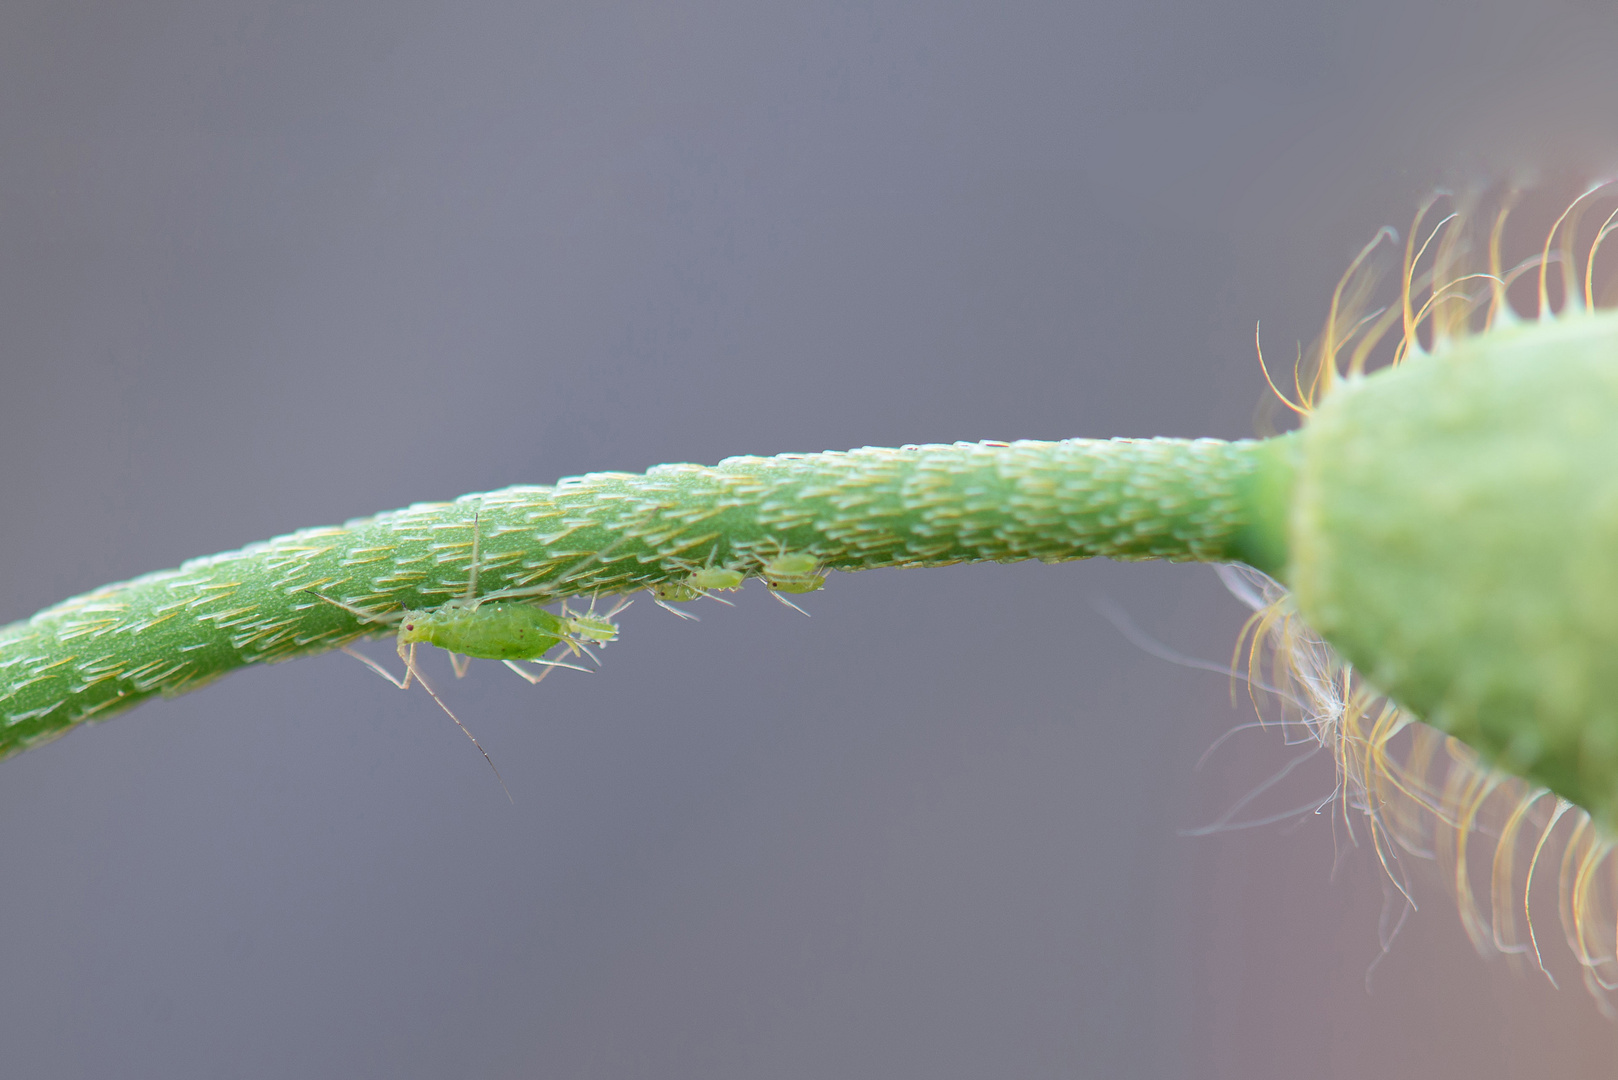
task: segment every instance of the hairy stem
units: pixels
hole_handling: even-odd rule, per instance
[[[714,467],[664,464],[643,475],[592,474],[545,487],[519,487],[396,511],[336,527],[310,529],[94,591],[0,630],[0,755],[61,735],[79,721],[103,718],[155,694],[176,695],[246,664],[274,662],[330,649],[387,628],[354,614],[435,608],[466,593],[476,544],[478,596],[507,590],[539,603],[571,596],[630,592],[714,566],[756,575],[770,559],[789,552],[810,554],[824,568],[847,571],[886,566],[935,566],[966,561],[1068,560],[1090,557],[1245,562],[1276,573],[1286,561],[1279,518],[1291,467],[1285,438],[1264,443],[1161,439],[963,444],[729,459]]]

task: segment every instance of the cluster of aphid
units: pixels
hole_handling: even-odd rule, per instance
[[[740,570],[708,566],[692,568],[686,576],[676,581],[656,584],[648,588],[656,604],[683,618],[692,619],[696,617],[671,605],[704,597],[727,604],[731,603],[713,593],[739,590],[748,575]],[[764,562],[759,573],[776,599],[783,604],[806,615],[808,613],[782,594],[804,594],[822,589],[826,579],[813,556],[801,553],[783,553]]]
[[[623,600],[601,615],[596,613],[594,599],[586,612],[570,610],[565,600],[554,612],[533,601],[534,590],[502,590],[478,597],[478,517],[474,515],[470,573],[464,595],[431,609],[402,610],[376,615],[325,596],[320,597],[363,621],[397,627],[396,646],[405,671],[397,677],[378,662],[344,645],[346,652],[402,690],[416,680],[473,743],[500,777],[488,754],[422,675],[415,658],[417,645],[433,645],[448,651],[457,679],[467,674],[470,658],[497,660],[534,686],[557,668],[585,671],[592,669],[554,657],[586,658],[599,668],[599,660],[590,646],[603,646],[617,640],[619,629],[613,619],[633,601]],[[696,566],[681,580],[656,584],[648,589],[657,604],[687,620],[697,617],[671,605],[704,597],[730,604],[713,593],[739,590],[748,575],[739,570]],[[759,573],[778,601],[808,615],[783,595],[809,593],[823,588],[826,578],[810,555],[783,553],[764,562]],[[544,669],[536,674],[522,666],[524,662]]]
[[[395,676],[376,661],[345,645],[342,649],[400,689],[408,689],[414,678],[480,751],[499,779],[499,774],[487,752],[431,686],[416,664],[415,653],[418,644],[429,644],[449,651],[456,677],[464,677],[472,658],[498,660],[534,686],[558,667],[589,671],[580,665],[545,657],[559,648],[575,658],[586,657],[599,667],[599,660],[590,646],[607,644],[617,639],[618,627],[612,619],[630,603],[626,600],[599,616],[592,607],[584,612],[571,611],[565,602],[556,613],[531,602],[513,599],[514,592],[498,592],[475,598],[476,570],[474,566],[467,595],[433,609],[396,611],[376,617],[327,597],[322,598],[366,621],[397,626],[396,646],[405,669],[403,677]],[[536,675],[519,665],[519,660],[544,668]]]

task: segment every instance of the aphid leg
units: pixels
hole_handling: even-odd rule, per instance
[[[506,660],[501,662],[519,676],[532,685],[537,686],[550,672],[552,666],[547,666],[543,672],[536,676],[524,670],[516,661]]]
[[[501,661],[510,669],[533,685],[538,685],[554,668],[565,668],[586,673],[594,673],[591,669],[584,667],[563,662],[534,659],[527,662],[542,666],[547,670],[537,676],[533,675],[522,668],[517,661],[511,660]]]
[[[407,689],[407,681],[394,676],[376,661],[345,645],[339,650],[356,659],[400,689]]]
[[[456,678],[464,678],[469,669],[471,657],[459,654],[449,653],[451,664],[455,674]]]
[[[682,619],[693,621],[700,621],[699,616],[692,614],[674,606],[660,599],[654,598],[654,603],[658,606],[674,614]]]
[[[622,598],[611,609],[600,616],[595,616],[595,610],[599,597],[599,592],[591,594],[590,606],[583,615],[587,617],[592,617],[604,620],[610,620],[633,604],[633,599],[626,597]],[[564,600],[563,607],[567,605]],[[564,611],[564,615],[568,613]]]
[[[455,715],[437,694],[424,677],[415,667],[413,661],[413,644],[410,651],[412,656],[407,659],[407,670],[406,681],[413,675],[423,688],[469,739],[484,757],[510,801],[514,804],[514,799],[488,754],[481,746],[475,737]]]
[[[772,588],[770,593],[777,601],[809,618],[810,613],[796,604],[784,597],[779,591]]]
[[[416,673],[414,661],[415,643],[407,644],[402,640],[397,643],[397,652],[405,666],[405,675],[403,681],[397,685],[402,689],[408,689],[412,678]]]

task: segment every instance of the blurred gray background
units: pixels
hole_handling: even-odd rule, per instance
[[[1255,320],[1279,356],[1314,335],[1337,274],[1379,224],[1401,225],[1433,185],[1541,174],[1574,185],[1612,163],[1618,22],[1609,4],[1136,0],[1102,3],[359,3],[7,1],[0,31],[0,621],[104,583],[302,527],[515,483],[733,455],[975,438],[1251,434],[1265,389],[1251,346]],[[536,690],[487,662],[455,684],[440,656],[428,668],[503,772],[517,805],[426,695],[399,692],[342,655],[244,673],[0,764],[0,1071],[28,1077],[1477,1077],[1606,1075],[1618,1038],[1585,996],[1474,955],[1436,884],[1365,988],[1385,893],[1380,868],[1321,818],[1192,838],[1293,756],[1274,731],[1243,733],[1194,770],[1212,739],[1251,716],[1220,677],[1172,665],[1129,643],[1092,605],[1109,602],[1174,650],[1222,662],[1245,615],[1207,568],[1091,563],[838,575],[801,618],[755,590],[689,624],[639,602],[595,678],[561,673]],[[1254,809],[1275,810],[1331,790],[1327,765],[1313,761]]]

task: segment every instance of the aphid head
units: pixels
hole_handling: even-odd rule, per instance
[[[618,626],[607,617],[588,614],[570,614],[568,618],[568,628],[572,636],[589,642],[603,644],[616,640],[618,633]]]
[[[428,641],[429,624],[432,613],[425,610],[407,610],[403,615],[398,625],[397,640],[403,644]]]

